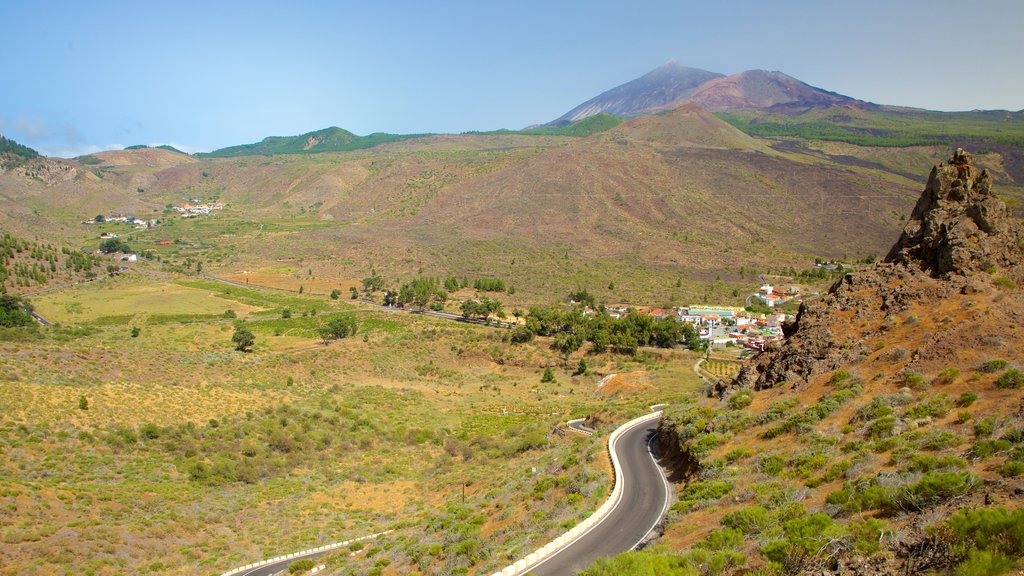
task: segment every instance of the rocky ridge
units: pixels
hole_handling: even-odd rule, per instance
[[[863,347],[868,333],[846,333],[836,330],[833,316],[843,313],[862,320],[881,314],[888,317],[906,310],[913,303],[937,302],[958,294],[963,295],[991,289],[990,275],[999,273],[1006,283],[1020,285],[1024,280],[1024,229],[1020,221],[1009,216],[1005,203],[994,194],[990,173],[972,166],[970,153],[957,149],[947,163],[936,165],[899,239],[883,261],[864,270],[849,274],[835,283],[824,298],[802,304],[795,321],[785,328],[786,339],[747,362],[733,382],[718,384],[716,392],[721,395],[734,388],[768,389],[787,383],[797,387],[818,375],[851,363],[871,352]]]

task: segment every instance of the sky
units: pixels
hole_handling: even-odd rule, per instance
[[[220,2],[0,0],[0,133],[49,155],[65,157],[138,144],[169,144],[190,153],[257,141],[269,135],[295,135],[335,125],[361,135],[374,132],[421,133],[519,128],[549,121],[601,92],[642,75],[673,58],[688,66],[729,74],[751,69],[779,70],[812,85],[871,102],[942,110],[1023,109],[1024,0],[1009,0],[707,1],[518,0],[514,2],[425,0]]]

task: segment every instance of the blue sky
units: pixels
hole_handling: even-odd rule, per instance
[[[362,134],[373,132],[418,133],[517,128],[554,119],[591,96],[643,74],[669,60],[726,74],[757,68],[779,70],[815,86],[874,102],[946,110],[1023,108],[1024,3],[1019,0],[785,1],[521,1],[513,2],[462,1],[86,2],[1,0],[0,5],[0,53],[5,54],[0,92],[0,133],[51,155],[68,156],[126,145],[168,143],[192,152],[257,141],[268,135],[293,135],[334,125]]]

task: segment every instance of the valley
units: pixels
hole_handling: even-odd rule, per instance
[[[727,76],[672,64],[587,102],[554,122],[525,129],[447,134],[356,134],[336,127],[191,155],[171,146],[132,146],[64,159],[47,157],[7,139],[0,141],[0,455],[0,574],[217,574],[289,553],[350,540],[316,558],[260,568],[265,573],[375,574],[489,574],[500,571],[592,520],[633,478],[616,470],[607,444],[620,425],[660,407],[664,415],[626,433],[633,470],[656,455],[667,479],[648,470],[645,486],[573,551],[533,565],[537,574],[1007,574],[1022,558],[1021,310],[1024,279],[1024,125],[1019,112],[940,113],[881,106],[812,87],[780,72],[750,71]],[[664,502],[641,552],[604,536],[631,522],[644,528]]]

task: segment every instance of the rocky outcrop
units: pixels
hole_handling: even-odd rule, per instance
[[[979,170],[971,164],[971,155],[958,148],[946,164],[939,164],[932,169],[925,190],[919,199],[899,240],[889,252],[886,261],[919,267],[936,277],[965,276],[994,267],[1002,268],[1019,264],[1019,229],[1008,216],[1005,203],[993,195],[991,178],[987,170]]]
[[[900,238],[890,251],[885,261],[844,277],[835,283],[824,298],[802,304],[795,322],[785,328],[786,339],[744,364],[735,381],[717,386],[716,393],[724,396],[733,387],[760,389],[773,388],[785,382],[795,387],[810,380],[813,376],[829,372],[854,362],[863,354],[863,335],[837,330],[836,312],[852,313],[854,320],[895,314],[905,310],[914,302],[938,301],[957,293],[970,293],[984,288],[974,275],[994,269],[1020,280],[1024,235],[1020,221],[1008,216],[1005,204],[992,193],[992,182],[988,172],[975,169],[968,153],[958,149],[948,162],[935,166]]]
[[[688,449],[687,442],[680,436],[678,427],[669,419],[663,418],[658,427],[658,433],[655,438],[656,447],[659,458],[659,464],[669,472],[669,479],[674,482],[685,482],[697,476],[701,469],[700,460]]]

